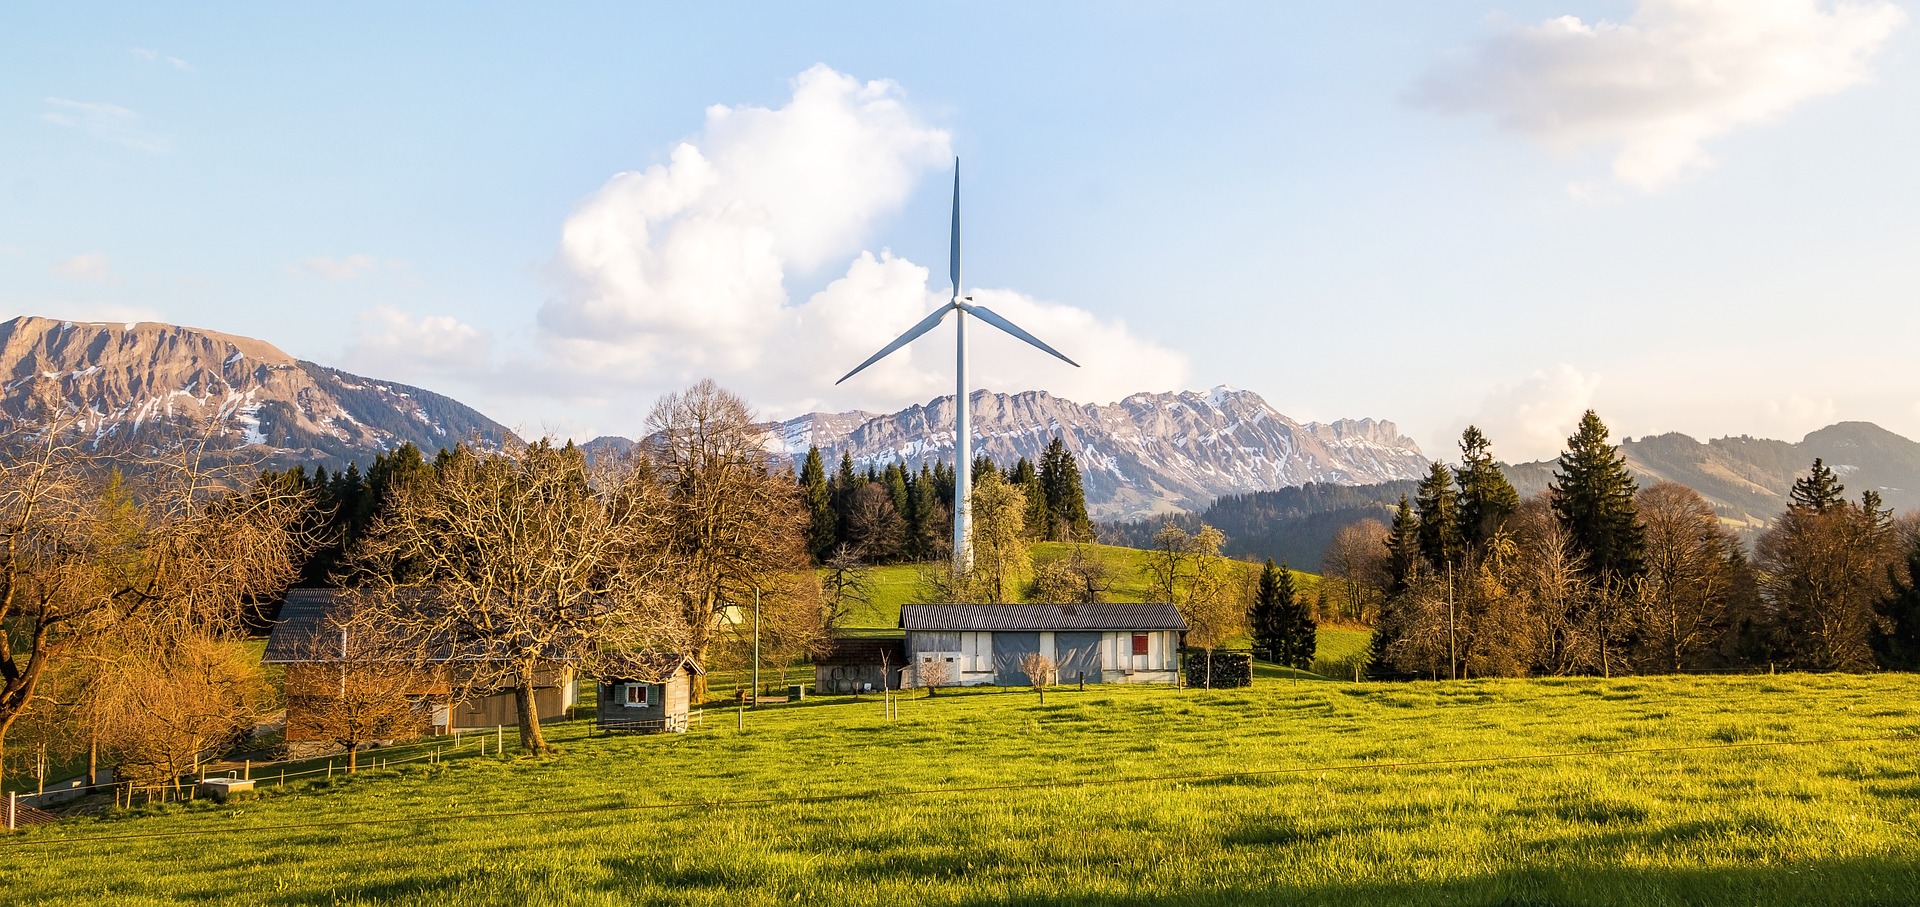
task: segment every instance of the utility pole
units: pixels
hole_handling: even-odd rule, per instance
[[[754,661],[753,672],[754,694],[754,704],[758,704],[758,697],[761,692],[760,660],[760,591],[756,583],[754,587],[754,644],[753,651]]]
[[[1450,674],[1450,679],[1457,679],[1458,663],[1457,659],[1453,581],[1453,566],[1450,560],[1448,564],[1447,593]]]

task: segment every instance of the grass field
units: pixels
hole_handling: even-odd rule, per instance
[[[898,721],[884,721],[878,700],[822,699],[750,713],[744,734],[721,712],[685,736],[596,738],[579,726],[555,728],[561,756],[509,761],[475,758],[364,775],[222,807],[199,803],[147,815],[64,822],[0,843],[0,891],[8,903],[481,904],[1063,903],[1074,904],[1910,904],[1920,892],[1920,742],[1910,739],[1772,746],[1768,743],[1920,734],[1920,677],[1887,674],[1361,684],[1264,678],[1245,691],[1104,687],[1050,692],[1043,707],[1029,691],[954,692],[902,702]],[[1711,749],[1605,754],[1678,745]],[[1402,763],[1442,759],[1491,760],[1447,765]]]

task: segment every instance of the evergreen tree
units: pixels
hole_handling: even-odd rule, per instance
[[[997,471],[997,466],[989,455],[983,452],[975,456],[972,466],[971,477],[973,485],[977,488],[983,481],[986,473]]]
[[[1025,530],[1029,538],[1049,539],[1049,521],[1050,513],[1039,475],[1030,461],[1022,455],[1018,460],[1008,477],[1011,482],[1022,489],[1026,495]]]
[[[1283,562],[1278,571],[1277,586],[1278,598],[1275,620],[1278,630],[1272,655],[1275,663],[1305,671],[1311,667],[1316,649],[1317,626],[1308,603],[1297,591],[1292,571]]]
[[[1607,442],[1609,432],[1593,410],[1588,410],[1560,458],[1550,488],[1552,511],[1579,555],[1589,576],[1604,587],[1613,588],[1639,575],[1643,568],[1644,530],[1638,519],[1634,499],[1638,488],[1617,448]]]
[[[1477,556],[1484,551],[1486,545],[1504,525],[1508,517],[1518,510],[1520,502],[1517,492],[1497,465],[1490,451],[1490,441],[1477,427],[1469,426],[1464,430],[1460,443],[1462,465],[1453,471],[1458,488],[1458,534],[1465,549]]]
[[[855,470],[850,451],[844,451],[836,473],[830,483],[831,497],[835,514],[836,538],[835,547],[849,542],[847,530],[851,523],[850,519],[856,493],[862,482],[861,477]]]
[[[1897,568],[1889,567],[1890,592],[1878,605],[1880,625],[1872,641],[1875,658],[1880,667],[1890,670],[1920,671],[1920,538],[1909,541],[1905,557],[1904,574]]]
[[[882,480],[886,485],[891,500],[897,512],[904,518],[910,510],[909,478],[903,465],[890,463],[882,475]]]
[[[808,534],[808,546],[816,564],[824,564],[830,558],[838,539],[837,515],[834,508],[831,490],[817,446],[810,446],[799,476],[802,496],[810,516],[810,526]]]
[[[950,528],[950,514],[940,499],[940,484],[935,472],[923,463],[921,471],[912,484],[908,523],[907,556],[915,560],[928,561],[941,559],[950,545],[946,534]]]
[[[1448,564],[1458,564],[1461,551],[1458,499],[1452,483],[1452,473],[1445,464],[1436,461],[1431,465],[1429,476],[1419,485],[1415,501],[1418,517],[1418,535],[1422,557],[1436,572],[1445,570]]]
[[[933,470],[933,488],[941,506],[951,513],[956,493],[955,482],[955,472],[951,466],[942,461],[934,463]]]
[[[1282,646],[1283,629],[1280,616],[1280,610],[1282,595],[1280,574],[1273,561],[1269,557],[1260,573],[1253,602],[1248,612],[1248,622],[1255,648],[1265,652],[1269,661],[1277,662]]]
[[[1815,458],[1809,474],[1795,481],[1790,493],[1790,507],[1819,511],[1824,511],[1844,502],[1844,485],[1840,484],[1833,470],[1825,466],[1821,458]]]
[[[1040,469],[1040,481],[1046,500],[1048,530],[1045,537],[1055,541],[1070,541],[1091,542],[1096,538],[1088,512],[1080,474],[1074,457],[1066,448],[1061,438],[1056,436],[1043,454]]]
[[[1388,550],[1388,580],[1387,597],[1391,599],[1404,594],[1410,587],[1420,562],[1419,522],[1413,511],[1407,495],[1401,494],[1386,543]]]

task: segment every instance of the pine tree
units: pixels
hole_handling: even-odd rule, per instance
[[[1833,470],[1825,466],[1821,458],[1815,458],[1809,474],[1795,481],[1790,493],[1790,507],[1819,511],[1824,511],[1844,502],[1844,485],[1840,484]]]
[[[1617,448],[1607,442],[1609,432],[1593,410],[1588,410],[1560,458],[1550,488],[1552,510],[1575,550],[1582,558],[1588,575],[1604,587],[1614,588],[1639,575],[1643,566],[1644,531],[1638,519],[1634,502],[1637,486]]]
[[[1403,493],[1400,497],[1387,541],[1389,581],[1386,595],[1390,600],[1405,593],[1410,587],[1420,562],[1419,522],[1413,511],[1407,496]]]
[[[949,510],[941,504],[940,485],[935,472],[924,465],[911,487],[911,503],[908,521],[908,556],[916,560],[927,561],[941,559],[950,546],[945,533],[951,528]]]
[[[1026,495],[1025,530],[1029,538],[1049,539],[1049,511],[1039,475],[1030,461],[1022,455],[1018,460],[1008,477],[1010,482],[1022,489]]]
[[[1040,482],[1046,497],[1048,517],[1048,530],[1045,537],[1055,541],[1094,542],[1095,534],[1087,509],[1080,472],[1075,459],[1057,435],[1043,454],[1040,470]]]
[[[941,506],[951,512],[956,494],[955,481],[955,472],[951,466],[942,461],[934,464],[933,470],[934,490]]]
[[[1317,648],[1317,624],[1311,608],[1302,596],[1295,596],[1290,606],[1283,607],[1282,620],[1287,629],[1286,638],[1286,657],[1282,663],[1300,670],[1311,670]],[[1287,578],[1286,585],[1291,586],[1291,572],[1282,564],[1282,575]]]
[[[1281,645],[1282,628],[1279,615],[1282,593],[1280,587],[1280,574],[1273,561],[1269,557],[1260,573],[1253,602],[1248,611],[1248,621],[1255,648],[1265,652],[1269,661],[1278,662]]]
[[[849,451],[844,451],[836,473],[830,483],[831,498],[835,515],[836,539],[834,547],[849,543],[847,530],[851,523],[850,517],[856,493],[862,482],[862,478],[856,471]]]
[[[1890,670],[1913,671],[1920,670],[1920,539],[1910,543],[1905,554],[1905,571],[1889,567],[1890,591],[1877,607],[1880,625],[1872,641],[1875,658],[1880,667]]]
[[[1434,571],[1444,571],[1449,564],[1458,564],[1461,551],[1459,529],[1458,498],[1452,484],[1452,473],[1445,464],[1435,461],[1431,466],[1429,475],[1418,487],[1415,502],[1419,520],[1418,533],[1421,555]]]
[[[838,523],[831,491],[817,446],[810,446],[799,476],[801,492],[810,516],[810,526],[808,534],[808,546],[816,564],[825,564],[838,542]]]
[[[1462,464],[1453,471],[1458,488],[1458,534],[1465,549],[1477,557],[1521,504],[1517,492],[1501,471],[1490,452],[1490,441],[1477,427],[1467,426],[1460,441]]]

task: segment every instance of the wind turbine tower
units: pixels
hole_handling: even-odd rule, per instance
[[[955,462],[953,561],[955,574],[963,574],[971,570],[971,525],[972,461],[970,393],[967,365],[967,318],[971,315],[1075,367],[1077,363],[1011,322],[961,295],[961,261],[959,179],[959,162],[956,157],[950,241],[950,300],[837,381],[838,385],[934,328],[949,314],[955,314],[956,332]]]

